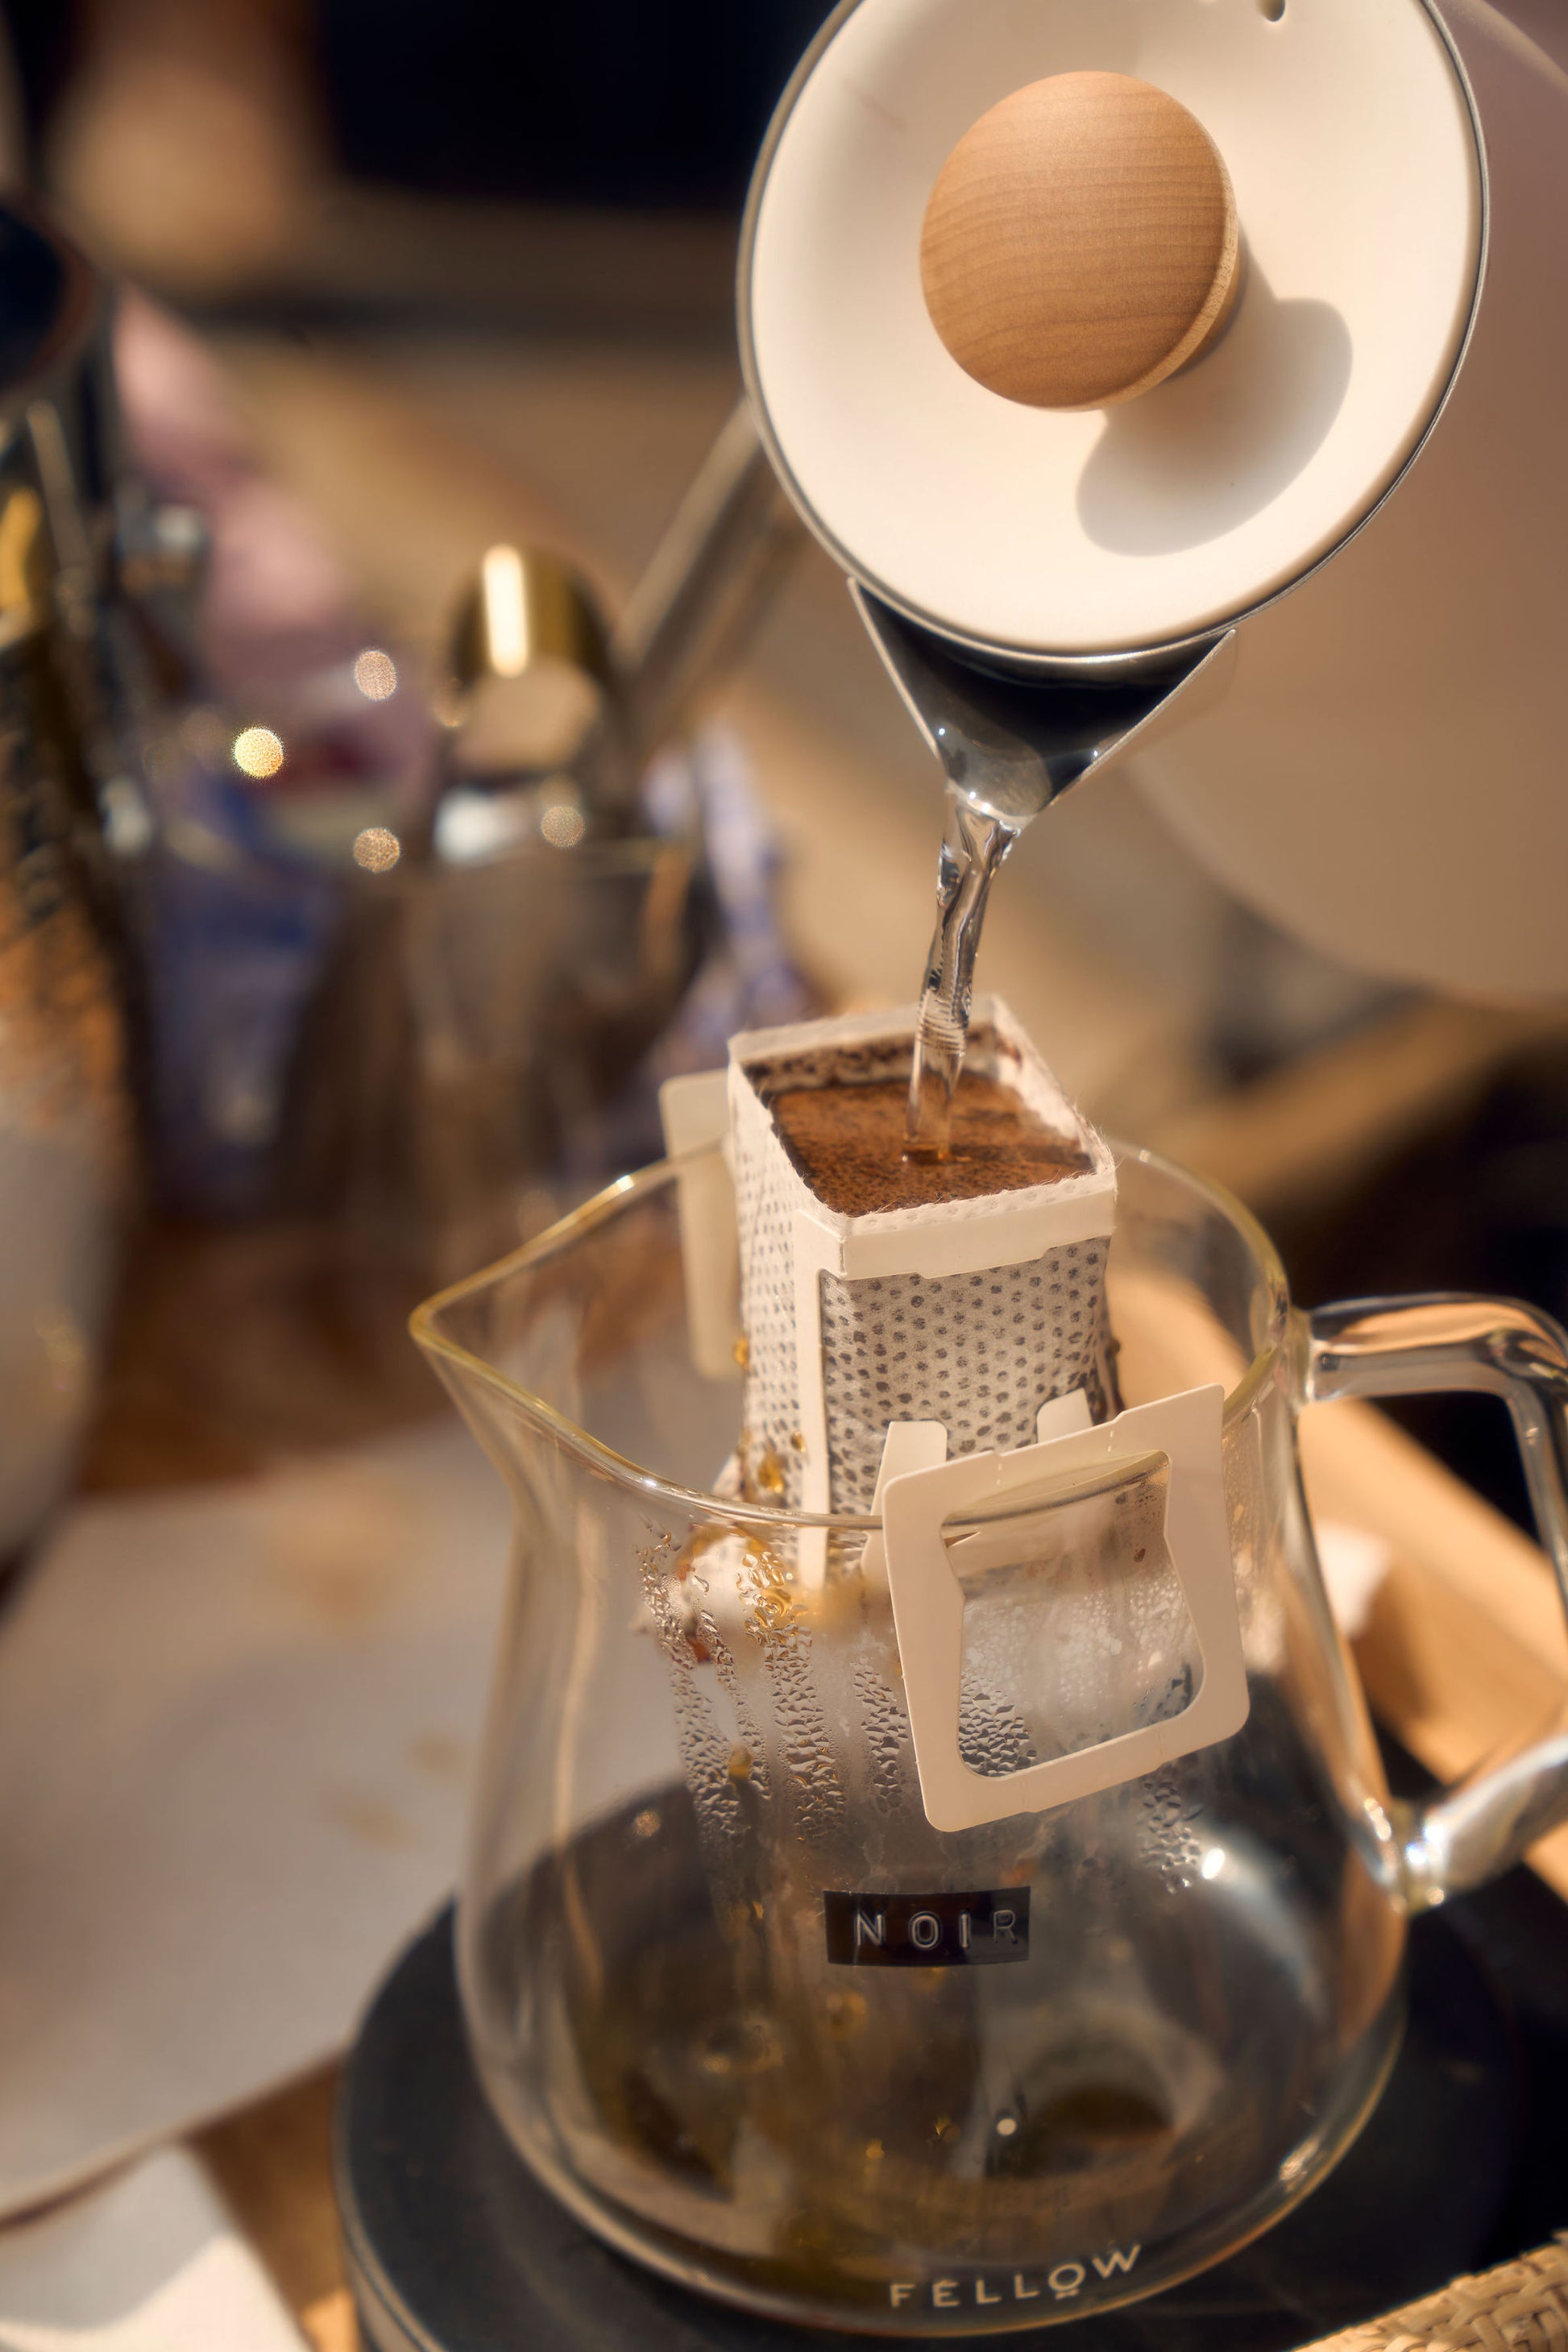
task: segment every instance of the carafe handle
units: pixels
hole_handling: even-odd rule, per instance
[[[1347,1302],[1320,1310],[1309,1318],[1304,1395],[1307,1402],[1468,1391],[1500,1396],[1507,1406],[1517,1435],[1539,1536],[1568,1609],[1568,1335],[1551,1317],[1520,1302],[1461,1294]],[[1551,1721],[1426,1802],[1402,1808],[1405,1895],[1413,1911],[1425,1909],[1490,1879],[1519,1860],[1536,1841],[1568,1818],[1568,1700]]]

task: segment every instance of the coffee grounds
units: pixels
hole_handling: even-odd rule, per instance
[[[767,1096],[768,1107],[789,1160],[823,1205],[838,1213],[857,1215],[985,1197],[1053,1182],[1084,1172],[1092,1163],[1074,1140],[1049,1129],[1010,1087],[987,1076],[964,1071],[953,1099],[951,1155],[942,1161],[914,1161],[904,1158],[907,1084],[879,1081],[794,1088]]]

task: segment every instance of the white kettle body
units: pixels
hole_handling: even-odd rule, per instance
[[[1376,973],[1489,997],[1547,996],[1568,990],[1568,771],[1563,694],[1568,635],[1568,73],[1484,0],[1444,0],[1442,14],[1466,67],[1485,140],[1490,218],[1487,268],[1474,329],[1447,404],[1417,461],[1366,526],[1323,568],[1240,628],[1228,692],[1137,761],[1137,781],[1202,860],[1246,900],[1327,953]]]
[[[1568,377],[1568,73],[1486,0],[844,0],[786,93],[758,170],[742,242],[740,331],[749,388],[768,453],[805,519],[880,612],[938,655],[1026,677],[1111,683],[1163,667],[1166,698],[1148,725],[1111,731],[1134,754],[1137,781],[1202,859],[1241,896],[1322,950],[1375,972],[1494,996],[1542,996],[1568,987],[1568,931],[1556,905],[1568,850],[1568,796],[1558,782],[1557,635],[1568,609],[1568,456],[1559,388]],[[973,383],[942,347],[920,300],[918,221],[951,140],[1006,90],[1039,69],[1135,72],[1195,110],[1231,168],[1249,269],[1224,343],[1131,407],[1047,416]]]

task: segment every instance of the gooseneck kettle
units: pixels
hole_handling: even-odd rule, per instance
[[[885,657],[949,770],[1026,815],[1112,754],[1133,752],[1139,782],[1212,870],[1266,913],[1329,952],[1374,971],[1486,995],[1544,994],[1568,986],[1560,881],[1568,861],[1556,677],[1568,592],[1568,463],[1559,410],[1568,356],[1568,73],[1501,8],[1469,0],[843,0],[783,98],[754,180],[742,237],[739,319],[746,382],[767,454],[805,520],[848,572]],[[1163,289],[1171,364],[1135,380],[1038,382],[1005,351],[1027,341],[1028,300],[1103,342],[1140,271]],[[1205,170],[1234,207],[1235,264],[1224,317],[1181,289]],[[1094,84],[1118,102],[1030,149],[1029,93]],[[1161,148],[1130,93],[1174,107],[1205,144]],[[1103,233],[1086,251],[1070,242],[1075,178]]]

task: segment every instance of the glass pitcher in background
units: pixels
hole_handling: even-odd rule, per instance
[[[1123,1153],[1110,1284],[1129,1405],[1220,1383],[1223,1494],[1246,1687],[1243,1727],[1089,1795],[949,1830],[927,1817],[879,1519],[808,1520],[710,1491],[737,1439],[738,1386],[695,1369],[688,1334],[679,1188],[720,1168],[716,1152],[629,1177],[530,1247],[421,1309],[414,1330],[515,1496],[518,1545],[459,1913],[459,1971],[472,2046],[487,2094],[523,2158],[581,2221],[622,2251],[689,2286],[784,2318],[921,2336],[1031,2327],[1153,2292],[1231,2252],[1302,2199],[1344,2151],[1378,2097],[1400,2040],[1406,1924],[1421,1909],[1500,1870],[1568,1810],[1568,1743],[1536,1745],[1422,1809],[1394,1803],[1322,1584],[1299,1481],[1293,1424],[1315,1398],[1465,1386],[1502,1394],[1520,1431],[1543,1536],[1561,1570],[1568,1553],[1563,1465],[1568,1350],[1547,1319],[1503,1302],[1438,1298],[1295,1314],[1267,1237],[1223,1194],[1149,1154]],[[964,1607],[958,1748],[972,1782],[990,1783],[1182,1714],[1203,1685],[1206,1659],[1164,1541],[1171,1465],[1159,1452],[942,1526]]]

